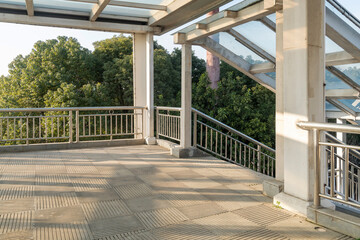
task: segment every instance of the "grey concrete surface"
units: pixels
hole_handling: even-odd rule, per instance
[[[156,240],[199,239],[209,240],[214,239],[230,240],[241,239],[352,239],[339,233],[319,227],[298,216],[272,205],[272,200],[262,194],[262,176],[251,171],[211,157],[184,159],[178,159],[170,156],[169,151],[158,146],[140,145],[102,148],[59,150],[0,154],[0,239],[34,239],[38,240],[59,239],[96,239],[103,240],[126,239]]]

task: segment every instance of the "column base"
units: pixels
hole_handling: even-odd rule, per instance
[[[304,200],[285,193],[286,192],[282,192],[276,195],[275,195],[273,199],[273,203],[274,205],[285,209],[300,215],[307,217],[307,210],[309,206],[313,204],[313,202],[307,201]]]
[[[273,197],[278,194],[282,192],[284,188],[284,184],[282,181],[274,180],[265,180],[263,183],[263,194],[270,197]]]
[[[170,149],[170,154],[175,157],[180,158],[184,158],[199,157],[203,157],[208,156],[208,154],[194,147],[185,148],[181,147],[174,147]]]
[[[157,144],[156,139],[155,137],[146,137],[145,139],[145,143],[148,145],[156,145]]]

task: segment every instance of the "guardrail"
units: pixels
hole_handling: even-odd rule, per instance
[[[156,113],[156,132],[157,138],[163,137],[166,138],[173,140],[177,142],[180,142],[180,114],[181,108],[169,107],[155,107]]]
[[[315,179],[314,192],[314,207],[320,207],[320,198],[323,198],[342,203],[354,207],[360,208],[360,187],[359,183],[360,177],[360,170],[358,154],[359,146],[348,145],[340,142],[328,142],[322,142],[320,136],[321,132],[340,132],[356,134],[360,134],[360,127],[351,126],[338,124],[326,123],[300,122],[296,125],[305,130],[313,131],[315,156],[316,156],[314,168]],[[324,188],[320,185],[322,185],[320,169],[322,159],[326,161],[324,166],[327,166],[327,174]],[[321,147],[325,147],[326,156],[323,159],[321,153]],[[343,154],[338,154],[338,149],[342,150]],[[331,139],[327,134],[327,138],[331,140]]]
[[[144,107],[81,107],[79,108],[28,108],[6,109],[0,109],[0,145],[14,145],[38,143],[61,142],[67,141],[72,142],[78,142],[82,140],[111,140],[115,138],[133,138],[139,135],[142,136],[142,126],[134,126],[136,117],[142,119]]]
[[[191,109],[194,115],[193,128],[193,145],[203,150],[228,161],[251,169],[269,176],[275,177],[275,150],[256,140],[207,115],[195,109]]]

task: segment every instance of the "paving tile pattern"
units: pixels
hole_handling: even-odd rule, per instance
[[[211,157],[192,159],[176,159],[171,157],[168,151],[157,146],[128,146],[122,147],[97,148],[76,150],[66,150],[0,154],[0,239],[72,240],[207,240],[268,239],[352,239],[327,229],[321,229],[302,218],[284,210],[276,208],[271,204],[271,200],[261,194],[261,177],[248,170]]]

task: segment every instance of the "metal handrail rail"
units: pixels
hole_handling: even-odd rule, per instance
[[[360,127],[347,125],[332,123],[326,123],[306,122],[299,122],[298,121],[297,126],[305,130],[315,130],[331,132],[342,132],[347,133],[360,134]]]
[[[157,107],[153,107],[157,110],[161,110],[176,111],[181,111],[181,108],[177,107],[169,107],[159,106],[155,106]]]
[[[192,111],[202,117],[214,123],[239,136],[253,143],[262,147],[263,148],[275,153],[275,150],[268,146],[248,136],[229,126],[213,118],[198,110],[194,108],[192,108]]]
[[[146,109],[145,107],[133,106],[110,106],[108,107],[74,107],[54,108],[6,108],[0,109],[0,112],[39,112],[58,111],[85,111],[104,110],[125,110],[142,109]]]
[[[327,0],[328,2],[342,14],[355,25],[360,28],[360,20],[356,18],[353,14],[341,5],[338,1],[334,0]]]

